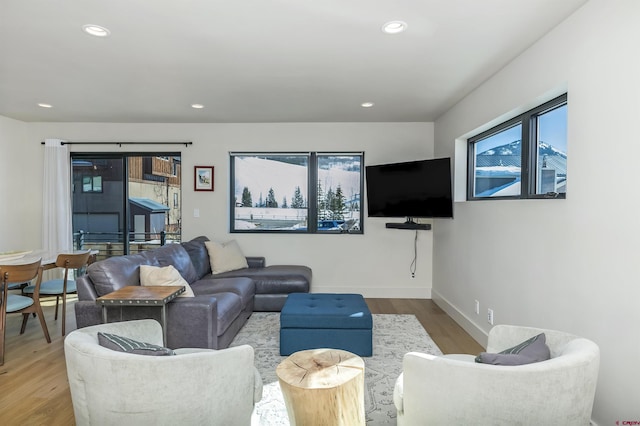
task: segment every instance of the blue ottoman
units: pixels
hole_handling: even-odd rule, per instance
[[[352,294],[295,293],[289,294],[280,314],[280,354],[284,356],[302,350],[322,348],[330,348],[346,350],[361,356],[372,356],[372,316],[362,295]]]

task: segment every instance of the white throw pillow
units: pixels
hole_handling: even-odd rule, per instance
[[[178,297],[195,297],[193,291],[188,283],[174,266],[170,265],[163,267],[144,265],[140,265],[140,282],[142,286],[185,286],[185,291]]]
[[[205,245],[208,251],[213,275],[214,274],[246,268],[248,267],[248,263],[235,239],[224,243],[220,243],[212,241],[206,241]]]

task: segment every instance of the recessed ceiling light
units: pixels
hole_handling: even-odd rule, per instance
[[[43,108],[52,108],[52,105],[51,104],[43,103],[38,103],[37,105]]]
[[[195,109],[203,109],[204,107],[204,105],[200,104],[192,104],[191,107]]]
[[[92,24],[82,25],[82,30],[88,34],[98,37],[106,37],[110,35],[110,31],[107,28],[97,25]]]
[[[374,106],[374,103],[372,102],[364,102],[360,105],[364,108],[370,108]]]
[[[383,25],[382,30],[384,32],[388,34],[397,34],[402,32],[406,30],[408,25],[405,22],[401,21],[390,21]]]

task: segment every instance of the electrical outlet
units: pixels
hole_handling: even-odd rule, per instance
[[[492,309],[488,309],[487,318],[488,323],[492,325],[494,324],[494,313]]]
[[[480,302],[477,300],[475,300],[475,314],[478,315],[480,314]]]

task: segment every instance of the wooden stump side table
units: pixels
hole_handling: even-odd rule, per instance
[[[365,425],[364,396],[364,361],[358,356],[350,352],[334,349],[314,349],[296,352],[281,362],[276,369],[291,425],[303,425],[350,426]]]

